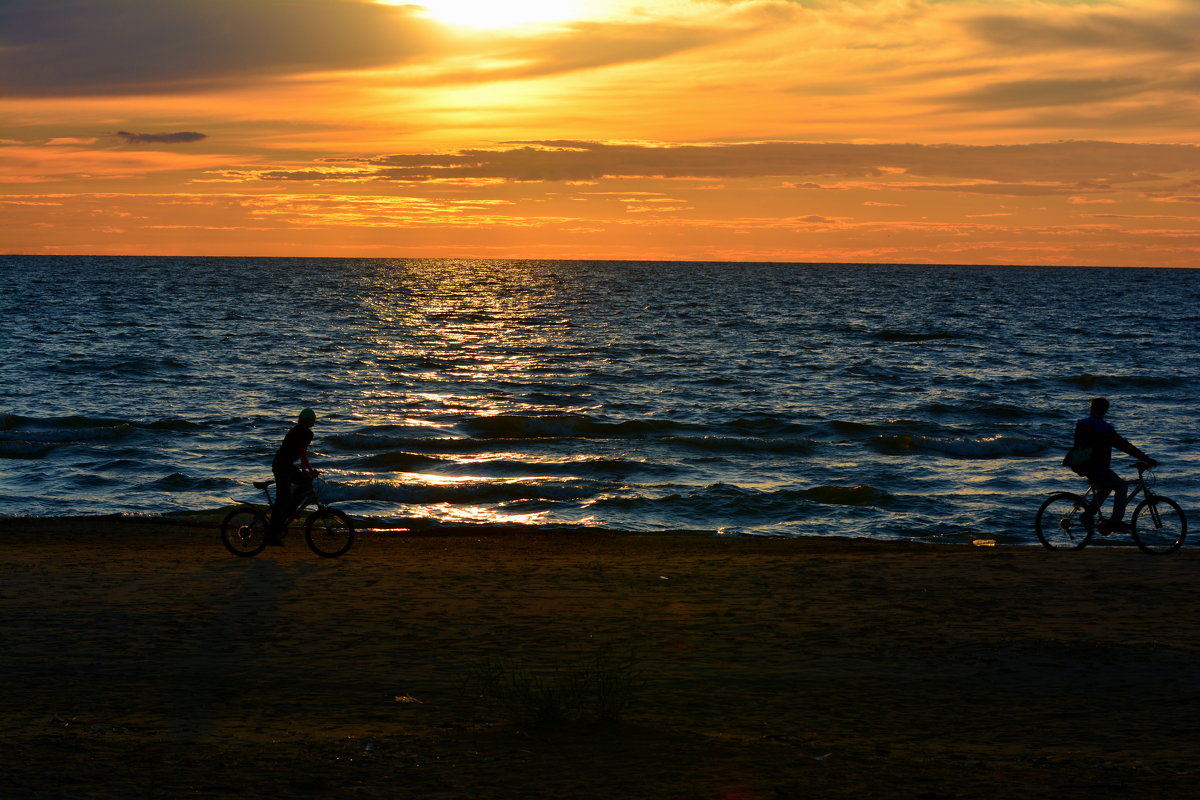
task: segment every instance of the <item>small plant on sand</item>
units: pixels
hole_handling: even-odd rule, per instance
[[[498,706],[516,722],[533,727],[551,727],[569,724],[591,724],[616,722],[627,709],[642,682],[636,660],[630,655],[618,657],[606,652],[598,652],[590,656],[568,663],[537,669],[517,665],[505,658],[491,659],[468,678],[468,690]]]

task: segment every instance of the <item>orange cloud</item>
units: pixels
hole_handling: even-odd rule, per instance
[[[175,151],[104,149],[50,143],[46,145],[20,145],[0,147],[0,182],[35,183],[83,179],[109,179],[125,177],[140,177],[167,172],[187,172],[196,173],[228,164],[235,157],[227,154],[183,153]]]

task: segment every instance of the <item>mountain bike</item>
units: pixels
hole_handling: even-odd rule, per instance
[[[1153,491],[1154,479],[1147,464],[1138,462],[1138,479],[1126,482],[1129,487],[1128,502],[1132,503],[1139,494],[1143,497],[1132,512],[1130,529],[1133,540],[1143,552],[1151,554],[1169,554],[1179,549],[1185,540],[1187,529],[1186,516],[1178,503]],[[1067,492],[1053,492],[1038,508],[1035,525],[1038,539],[1048,550],[1079,550],[1086,546],[1099,529],[1104,536],[1106,523],[1102,510],[1095,501],[1096,488],[1090,485],[1084,495]]]
[[[304,527],[306,542],[312,551],[321,557],[339,557],[349,550],[355,538],[355,528],[345,513],[322,502],[320,496],[325,488],[325,483],[318,479],[313,481],[313,488],[305,494],[297,508],[291,513],[285,525],[280,526],[280,539],[285,536],[291,523],[296,520],[308,505],[315,503],[317,508],[308,515]],[[254,487],[261,490],[266,498],[266,508],[247,503],[239,505],[224,518],[221,527],[221,540],[228,551],[236,556],[251,557],[260,553],[267,545],[267,533],[270,528],[273,503],[270,488],[275,480],[253,482]]]

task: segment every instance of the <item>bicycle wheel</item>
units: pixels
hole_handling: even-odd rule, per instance
[[[1037,536],[1042,545],[1051,550],[1079,550],[1086,546],[1094,534],[1095,528],[1093,516],[1084,514],[1088,507],[1083,497],[1072,493],[1060,492],[1051,495],[1042,504],[1038,510],[1036,518],[1036,530]]]
[[[1180,506],[1172,500],[1162,497],[1155,497],[1142,501],[1135,509],[1132,516],[1132,535],[1135,542],[1142,551],[1151,554],[1168,554],[1176,551],[1183,544],[1187,529],[1186,517]]]
[[[228,551],[237,556],[248,557],[255,556],[263,550],[266,544],[267,522],[266,514],[262,510],[248,506],[235,509],[226,516],[221,525],[221,540]]]
[[[334,508],[322,508],[310,515],[306,524],[305,534],[308,545],[317,554],[324,557],[337,557],[348,551],[353,543],[355,534],[354,528],[346,514]]]

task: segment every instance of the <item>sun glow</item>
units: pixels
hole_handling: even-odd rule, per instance
[[[559,22],[580,17],[584,10],[585,0],[418,0],[417,4],[425,8],[429,16],[441,22],[451,25],[485,29],[507,28],[533,24]]]

